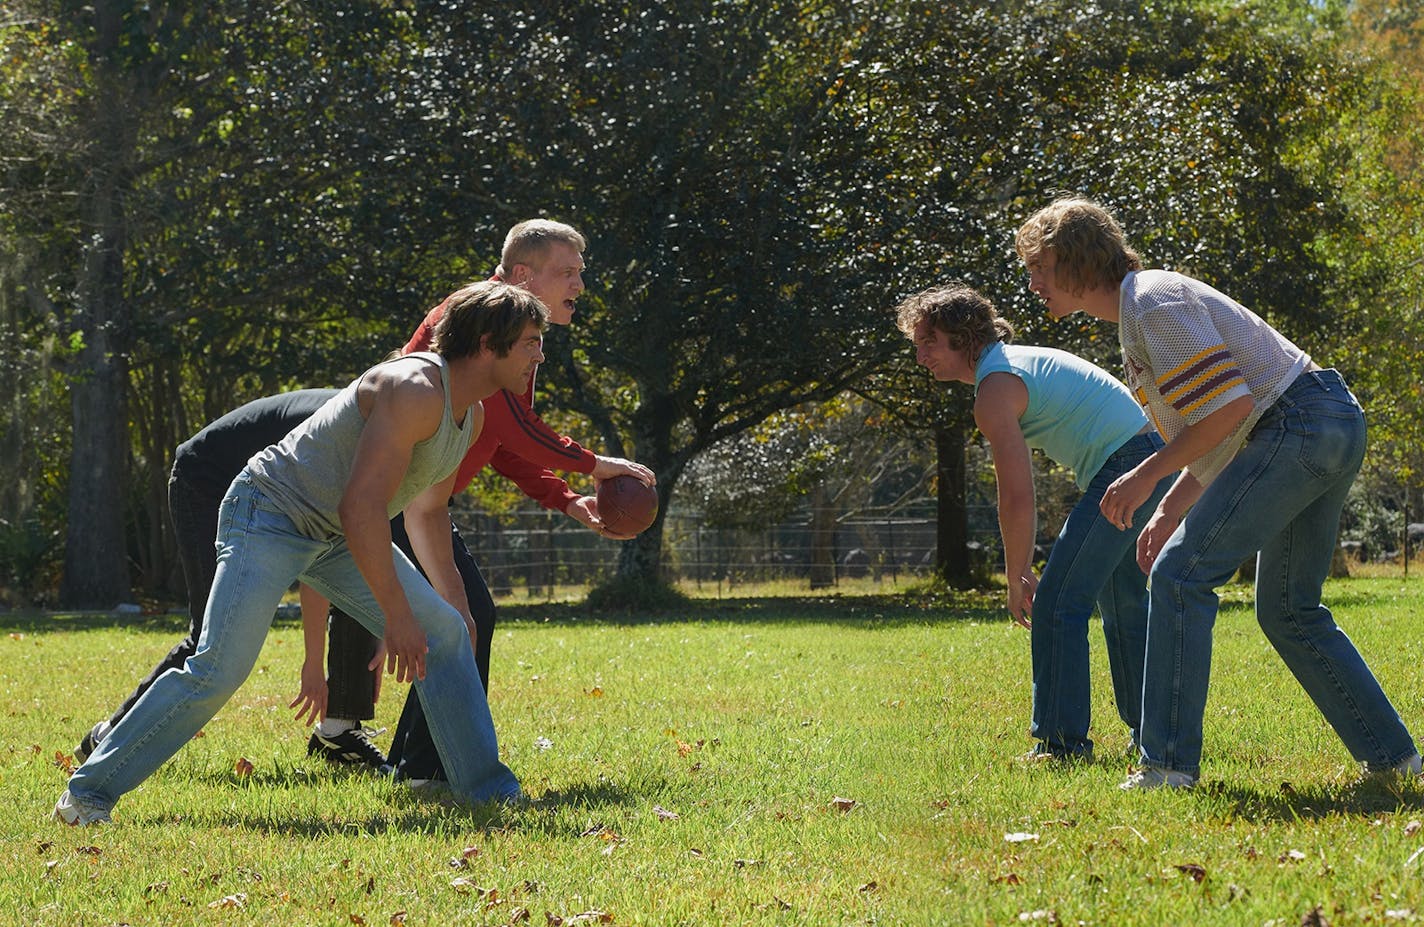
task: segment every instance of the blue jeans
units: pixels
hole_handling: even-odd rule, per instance
[[[179,669],[196,650],[202,631],[206,606],[216,571],[216,551],[214,543],[224,491],[213,490],[190,479],[184,479],[175,471],[168,484],[169,506],[189,601],[190,626],[187,636],[159,661],[108,719],[114,727],[160,676],[170,669]],[[334,616],[329,626],[328,675],[328,716],[362,721],[374,717],[374,674],[367,668],[380,642],[351,618]]]
[[[424,707],[416,692],[412,690],[408,695],[392,737],[388,758],[399,779],[425,779],[444,781],[447,777],[432,739]],[[476,643],[478,668],[487,692],[489,677],[489,658],[496,618],[496,607],[488,586],[457,528],[452,524],[452,548],[456,565],[462,579],[471,615],[476,625],[477,639]],[[392,521],[394,543],[415,560],[400,517]]]
[[[1198,775],[1217,599],[1216,591],[1251,554],[1257,553],[1256,616],[1264,634],[1357,761],[1388,768],[1416,753],[1409,732],[1355,647],[1321,602],[1321,589],[1331,566],[1344,500],[1363,459],[1367,437],[1363,413],[1338,372],[1329,370],[1303,373],[1257,423],[1239,452],[1204,492],[1165,545],[1151,571],[1151,597],[1141,744],[1144,765]]]
[[[218,564],[196,652],[181,667],[162,674],[70,779],[70,794],[88,805],[106,809],[156,771],[210,720],[251,673],[283,593],[299,578],[360,621],[374,635],[384,634],[384,616],[349,553],[345,539],[317,540],[304,536],[242,473],[236,478],[223,502],[218,521]],[[439,597],[405,556],[392,547],[395,568],[417,620],[427,637],[426,678],[415,683],[428,707],[431,732],[442,755],[453,791],[470,801],[519,797],[521,788],[511,771],[498,760],[495,732],[463,617]]]
[[[1148,614],[1147,578],[1136,562],[1136,540],[1174,477],[1165,477],[1135,514],[1131,529],[1119,530],[1101,514],[1100,503],[1108,486],[1164,445],[1154,432],[1131,437],[1107,459],[1069,515],[1047,561],[1033,600],[1031,638],[1033,689],[1032,735],[1052,754],[1091,756],[1088,625],[1095,603],[1101,616],[1118,715],[1136,739],[1139,723]]]

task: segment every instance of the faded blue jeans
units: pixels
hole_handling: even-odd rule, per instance
[[[106,809],[149,777],[211,719],[251,673],[284,592],[300,578],[380,637],[384,632],[384,616],[351,557],[344,538],[317,541],[306,536],[251,483],[244,470],[229,488],[220,510],[217,535],[218,565],[196,651],[181,667],[162,674],[68,781],[71,794],[85,804]],[[392,547],[397,574],[428,643],[425,679],[416,683],[427,706],[431,732],[444,762],[453,792],[467,800],[514,799],[522,794],[514,774],[499,760],[495,732],[465,623],[459,612],[441,599],[405,556]]]
[[[1107,487],[1164,445],[1160,437],[1151,431],[1129,439],[1107,459],[1069,515],[1053,547],[1034,596],[1031,635],[1033,690],[1032,736],[1042,742],[1040,748],[1056,755],[1091,756],[1093,744],[1088,735],[1090,725],[1089,620],[1095,604],[1101,616],[1117,712],[1135,740],[1139,724],[1148,615],[1146,577],[1136,562],[1136,539],[1175,477],[1165,477],[1135,514],[1131,529],[1121,531],[1103,516],[1099,507]]]
[[[1352,642],[1320,600],[1332,561],[1342,507],[1365,453],[1366,427],[1362,410],[1337,371],[1325,370],[1303,373],[1260,419],[1235,457],[1205,491],[1164,546],[1150,573],[1151,597],[1141,740],[1143,764],[1198,776],[1218,588],[1251,554],[1257,554],[1256,617],[1264,634],[1356,760],[1386,769],[1416,753],[1410,734]]]

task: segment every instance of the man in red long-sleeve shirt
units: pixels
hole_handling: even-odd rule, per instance
[[[608,533],[599,517],[595,496],[576,494],[553,470],[590,474],[596,481],[627,473],[653,486],[656,477],[646,466],[624,459],[595,455],[570,438],[553,431],[532,410],[535,371],[521,395],[502,390],[484,401],[485,423],[482,432],[463,459],[456,478],[454,492],[462,491],[487,464],[514,481],[525,494],[546,508],[559,510],[607,538],[625,540],[630,536]],[[515,225],[508,234],[493,278],[526,288],[547,306],[550,324],[569,325],[583,287],[585,238],[569,225],[536,218]],[[490,648],[495,624],[495,605],[476,563],[452,523],[452,539],[459,576],[429,576],[433,587],[458,607],[464,598],[480,675],[488,690]],[[393,738],[390,760],[399,778],[410,780],[444,779],[444,772],[425,723],[423,708],[412,688]],[[425,350],[445,309],[442,302],[427,315],[401,353]],[[405,534],[393,522],[398,544]]]

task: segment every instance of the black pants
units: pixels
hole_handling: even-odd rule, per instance
[[[175,530],[180,560],[188,593],[190,624],[188,635],[162,659],[110,717],[111,724],[117,724],[163,672],[182,667],[187,658],[195,652],[202,631],[205,609],[216,571],[216,532],[222,493],[196,491],[183,480],[169,479],[170,511]],[[367,669],[380,642],[355,620],[342,615],[330,621],[328,652],[328,716],[360,721],[374,717],[374,674]]]
[[[442,780],[446,778],[440,758],[433,742],[417,690],[411,687],[393,737],[389,758],[399,778]],[[476,562],[452,522],[451,529],[454,560],[463,581],[472,617],[476,626],[476,661],[482,683],[488,692],[490,654],[496,619],[493,598]],[[402,516],[392,521],[392,532],[395,543],[419,566],[405,531]]]

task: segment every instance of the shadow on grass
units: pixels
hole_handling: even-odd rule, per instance
[[[1298,789],[1289,782],[1283,782],[1274,790],[1240,788],[1221,782],[1206,782],[1202,789],[1209,798],[1227,803],[1226,816],[1254,823],[1312,821],[1344,816],[1369,816],[1424,808],[1424,796],[1417,785],[1363,780],[1359,783],[1337,787],[1303,787]]]
[[[458,801],[442,786],[414,789],[392,783],[388,808],[362,817],[334,819],[311,814],[284,815],[235,812],[224,813],[216,822],[207,816],[189,818],[181,811],[131,822],[151,826],[189,826],[206,831],[214,826],[237,827],[279,836],[315,839],[340,835],[372,836],[390,833],[406,833],[445,836],[475,832],[517,832],[560,838],[599,836],[604,828],[586,815],[605,808],[626,806],[646,801],[619,784],[603,779],[595,782],[579,783],[548,792],[520,805],[491,802],[472,805]],[[293,775],[250,776],[242,785],[292,785]]]
[[[675,610],[641,611],[594,611],[581,603],[524,603],[499,605],[498,618],[501,624],[520,623],[566,626],[642,626],[694,622],[767,625],[823,624],[831,623],[868,628],[890,628],[970,621],[987,622],[1008,621],[1000,592],[966,591],[922,594],[906,593],[875,595],[825,595],[692,599]],[[128,615],[107,613],[0,612],[0,632],[31,634],[125,628],[145,632],[170,632],[179,639],[188,631],[187,614]],[[273,622],[274,630],[301,627],[297,619],[280,618]]]

